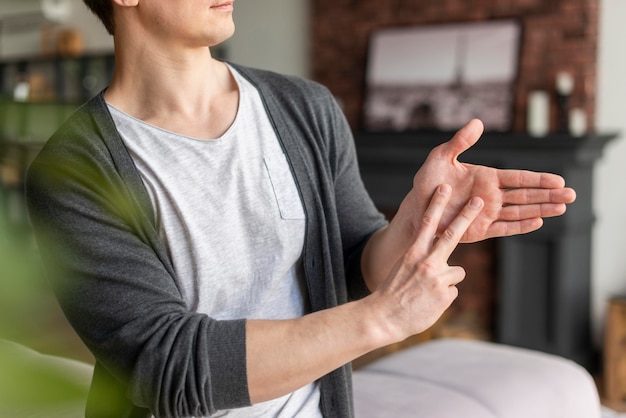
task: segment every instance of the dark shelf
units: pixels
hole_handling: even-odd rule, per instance
[[[617,137],[618,133],[592,133],[579,137],[574,137],[566,133],[552,133],[544,137],[539,138],[520,133],[494,133],[486,132],[468,152],[480,151],[503,150],[530,151],[534,152],[541,151],[575,151],[580,150],[601,152],[605,145]],[[400,151],[429,149],[448,141],[456,132],[436,132],[358,132],[354,134],[358,148],[363,151],[375,150],[380,153],[383,149],[390,148]]]
[[[83,53],[78,56],[65,56],[56,54],[52,55],[32,54],[12,56],[0,59],[0,65],[5,64],[27,64],[46,63],[67,60],[89,59],[113,56],[113,50],[104,50],[102,51],[88,51]]]
[[[90,52],[83,53],[79,56],[59,56],[29,55],[17,57],[12,57],[0,60],[0,97],[11,97],[18,77],[22,76],[28,78],[34,73],[43,76],[51,90],[49,94],[53,97],[43,99],[50,101],[74,102],[78,103],[83,102],[108,84],[112,77],[114,65],[114,56],[112,51]],[[40,97],[35,100],[40,101]]]

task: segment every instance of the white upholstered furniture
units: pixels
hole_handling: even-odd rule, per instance
[[[404,418],[408,417],[425,418],[601,418],[601,407],[596,387],[590,374],[583,368],[569,360],[539,352],[491,343],[465,340],[444,339],[427,342],[386,357],[354,372],[355,409],[357,418]]]

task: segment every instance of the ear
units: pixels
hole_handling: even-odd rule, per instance
[[[111,0],[117,5],[123,7],[133,7],[138,5],[139,1],[140,0]]]

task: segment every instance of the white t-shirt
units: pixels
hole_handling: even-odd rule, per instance
[[[109,106],[116,126],[138,169],[155,208],[157,224],[173,261],[177,284],[190,310],[206,314],[215,319],[288,319],[301,316],[308,312],[306,292],[300,261],[305,231],[305,213],[291,170],[267,115],[257,90],[231,67],[240,92],[239,108],[234,123],[220,138],[212,140],[190,138],[148,124]],[[286,396],[247,408],[223,411],[213,416],[244,417],[322,417],[319,408],[319,385],[314,383]]]

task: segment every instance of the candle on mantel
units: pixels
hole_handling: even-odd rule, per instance
[[[556,81],[556,89],[560,96],[569,96],[573,92],[574,86],[574,80],[571,74],[565,72],[561,72],[557,74]]]
[[[557,102],[558,104],[558,130],[561,132],[567,132],[570,124],[569,119],[569,99],[574,89],[574,80],[571,74],[566,72],[559,72],[556,77]]]
[[[587,132],[587,120],[585,111],[581,108],[574,108],[570,110],[569,119],[569,131],[572,136],[577,137],[584,136]]]
[[[547,135],[549,131],[549,123],[550,97],[546,91],[536,90],[530,92],[528,97],[527,118],[527,130],[528,134],[534,137],[542,137]]]

